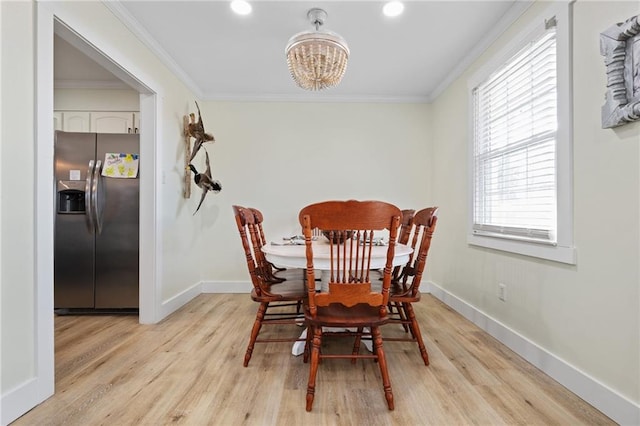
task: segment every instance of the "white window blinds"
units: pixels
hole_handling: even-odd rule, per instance
[[[557,226],[556,179],[557,103],[556,44],[555,19],[547,22],[548,28],[536,34],[527,45],[472,90],[474,146],[473,157],[473,218],[472,231],[475,235],[494,236],[552,244],[556,243]]]

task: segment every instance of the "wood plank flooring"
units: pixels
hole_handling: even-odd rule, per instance
[[[157,325],[139,325],[137,316],[58,316],[55,320],[56,394],[17,420],[14,425],[267,425],[501,425],[611,425],[615,423],[428,294],[415,307],[432,365],[425,367],[415,344],[403,342],[384,342],[395,399],[395,412],[386,408],[378,366],[370,360],[361,360],[354,366],[347,360],[324,360],[319,369],[313,412],[304,411],[308,368],[301,357],[291,356],[291,343],[257,344],[248,369],[241,366],[257,306],[246,294],[202,294]],[[269,326],[267,330],[283,337],[299,335],[302,328],[290,326]],[[350,339],[327,341],[328,350],[351,349]],[[402,335],[401,326],[389,325],[383,329],[383,336]]]

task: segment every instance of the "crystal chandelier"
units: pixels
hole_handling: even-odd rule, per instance
[[[328,31],[321,31],[319,27],[324,24],[327,14],[323,9],[313,8],[308,11],[307,16],[315,27],[315,31],[307,31],[296,34],[289,41],[285,50],[289,69],[292,77],[298,86],[307,90],[319,90],[338,85],[345,72],[349,55],[349,49],[345,40],[338,34]]]

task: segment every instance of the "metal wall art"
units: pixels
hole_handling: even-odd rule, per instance
[[[605,56],[605,60],[607,79],[607,90],[605,98],[605,103],[602,107],[602,128],[611,128],[623,125],[627,123],[640,120],[640,15],[636,15],[621,23],[615,24],[600,34],[600,49],[601,55]]]

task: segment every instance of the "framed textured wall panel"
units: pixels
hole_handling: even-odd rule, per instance
[[[600,34],[600,52],[605,58],[607,81],[607,90],[605,98],[605,103],[602,107],[602,128],[611,128],[623,125],[627,123],[640,120],[640,15],[636,15],[621,23],[617,23]]]

